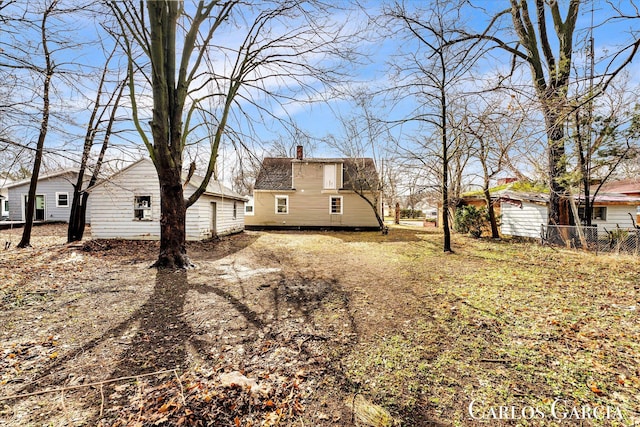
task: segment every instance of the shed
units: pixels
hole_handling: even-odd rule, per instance
[[[91,219],[91,237],[104,239],[115,238],[138,240],[154,240],[160,238],[160,193],[159,182],[155,167],[150,159],[143,158],[90,188],[92,202]],[[244,231],[244,215],[246,198],[232,191],[217,181],[212,180],[204,193],[195,204],[189,207],[186,214],[186,240],[201,240],[217,236]],[[185,189],[185,198],[193,193],[201,181],[199,177],[192,177]]]

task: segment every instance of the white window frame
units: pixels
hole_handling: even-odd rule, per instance
[[[329,213],[332,215],[342,215],[343,213],[343,196],[330,196],[329,199]],[[339,199],[340,203],[339,208],[340,206],[339,212],[334,212],[333,207],[333,200],[335,199]]]
[[[275,214],[278,215],[287,215],[289,212],[289,196],[287,195],[276,195],[275,198]],[[281,198],[285,200],[285,205],[286,211],[284,212],[279,212],[278,207],[278,202]]]
[[[134,210],[133,211],[133,221],[153,221],[152,214],[153,199],[151,194],[138,194],[134,195],[133,206]],[[137,205],[138,199],[143,197],[149,197],[149,202],[148,206]],[[142,210],[142,217],[139,218],[137,212]]]
[[[70,206],[69,193],[67,192],[57,192],[55,193],[56,199],[56,207],[59,208],[66,208]],[[66,204],[60,204],[60,199],[58,198],[62,195],[66,195]]]

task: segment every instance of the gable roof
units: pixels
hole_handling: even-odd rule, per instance
[[[246,202],[248,198],[239,194],[225,186],[217,180],[210,179],[207,186],[204,194],[227,198],[235,199]],[[189,185],[197,189],[204,178],[204,177],[194,175],[190,180]]]
[[[242,201],[247,201],[247,198],[237,193],[215,180],[210,180],[204,194],[206,194],[221,197],[236,199]],[[152,159],[144,157],[129,165],[112,175],[111,177],[103,179],[87,190],[89,192],[93,191],[97,187],[101,186],[115,177],[124,174],[129,170],[141,163],[146,162],[153,165]],[[193,175],[188,185],[197,188],[204,178],[199,176]]]
[[[54,178],[59,176],[68,175],[77,175],[78,171],[74,169],[64,169],[51,172],[43,175],[39,175],[38,181]],[[22,180],[13,182],[8,184],[3,187],[5,188],[11,188],[31,183],[31,178]]]
[[[344,176],[343,189],[354,190],[369,190],[377,187],[378,177],[373,159],[369,158],[307,158],[300,160],[292,158],[284,158],[268,157],[263,159],[255,184],[254,189],[259,190],[292,190],[292,163],[341,163],[344,167]]]
[[[291,164],[294,159],[290,158],[279,158],[267,157],[269,158],[264,158],[257,177],[254,189],[261,190],[292,190],[292,168]]]

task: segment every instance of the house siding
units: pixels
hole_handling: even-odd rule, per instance
[[[505,235],[534,238],[541,238],[541,226],[547,223],[548,219],[547,208],[546,206],[524,201],[522,201],[522,207],[512,204],[503,202],[500,207],[501,215],[501,233]]]
[[[151,162],[145,160],[131,166],[128,170],[116,175],[92,189],[90,197],[93,201],[91,234],[93,238],[107,239],[112,238],[143,240],[147,239],[155,240],[160,238],[160,190],[156,170]],[[187,240],[201,240],[212,236],[211,223],[211,202],[216,201],[218,208],[217,234],[222,235],[244,230],[243,215],[239,214],[235,220],[225,218],[227,211],[232,213],[233,200],[223,198],[208,194],[203,194],[196,203],[187,209],[185,228]],[[138,195],[151,195],[151,221],[134,219],[134,198]],[[187,197],[195,191],[194,186],[188,186],[184,195]],[[236,200],[238,212],[244,211],[244,202]]]
[[[501,232],[505,235],[536,238],[540,238],[541,228],[543,224],[547,224],[548,218],[547,207],[529,202],[523,201],[522,208],[508,203],[501,203]],[[604,205],[596,203],[594,207],[598,207],[602,206],[606,207],[606,220],[593,220],[592,225],[597,226],[601,230],[612,230],[618,226],[622,228],[632,228],[633,226],[630,215],[636,215],[636,205]]]
[[[379,227],[377,220],[369,204],[353,191],[340,189],[342,183],[342,163],[337,163],[335,180],[337,189],[324,189],[325,176],[324,171],[325,163],[317,162],[307,163],[303,161],[292,163],[292,171],[294,190],[254,190],[254,215],[245,217],[246,225],[253,226],[284,227]],[[288,214],[276,214],[275,209],[275,198],[280,195],[288,196]],[[342,214],[330,214],[330,200],[331,196],[342,196]]]
[[[593,220],[591,225],[596,225],[600,229],[606,228],[608,230],[612,230],[618,226],[621,228],[632,228],[633,226],[630,215],[636,216],[637,208],[635,205],[606,205],[606,220]],[[594,207],[604,206],[596,203]]]
[[[73,191],[73,184],[77,178],[77,174],[70,173],[48,178],[44,178],[39,180],[37,185],[36,194],[45,196],[45,221],[59,221],[68,222],[70,214]],[[24,197],[28,194],[30,183],[26,182],[8,188],[9,212],[9,220],[16,221],[25,221],[24,204]],[[56,206],[56,193],[68,193],[68,206],[64,207],[60,207]],[[89,199],[87,213],[91,211],[91,202]],[[90,218],[88,213],[87,218]]]

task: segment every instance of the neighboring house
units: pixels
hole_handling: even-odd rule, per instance
[[[74,170],[61,170],[51,173],[40,175],[37,183],[35,204],[34,221],[59,221],[68,222],[70,214],[71,203],[74,191],[73,186],[76,182],[78,176],[78,172]],[[14,182],[6,186],[8,193],[8,200],[9,220],[14,221],[26,221],[26,215],[25,211],[30,184],[30,179]]]
[[[8,219],[9,215],[8,189],[7,186],[14,182],[6,176],[0,176],[0,220]]]
[[[144,158],[118,172],[111,177],[96,184],[88,190],[92,201],[91,220],[91,237],[105,239],[114,238],[142,240],[160,238],[160,188],[156,170],[151,160]],[[189,207],[186,214],[186,240],[201,240],[217,236],[243,231],[246,198],[235,193],[212,179],[204,193],[195,204]],[[194,176],[185,188],[185,198],[195,191],[202,179]]]
[[[492,192],[492,198],[496,212],[500,217],[500,230],[502,235],[536,238],[541,238],[541,226],[548,224],[548,194],[542,193],[532,193],[507,190]],[[640,197],[633,197],[622,194],[608,193],[603,193],[596,196],[594,203],[592,215],[592,225],[609,230],[619,227],[624,228],[632,228],[631,214],[635,217],[637,209],[640,204]],[[481,206],[485,205],[480,196],[463,197],[465,204]],[[578,196],[575,203],[579,205]],[[578,207],[580,214],[582,209]]]
[[[380,229],[373,208],[357,192],[361,193],[374,204],[379,214],[381,214],[381,196],[378,190],[378,177],[373,159],[367,158],[303,158],[302,146],[298,146],[296,158],[264,158],[253,190],[254,206],[254,216],[246,216],[247,228],[258,229],[296,228],[371,229]]]
[[[640,178],[631,178],[629,179],[619,180],[604,184],[601,191],[609,193],[617,193],[624,194],[628,196],[636,197],[640,197]],[[640,205],[637,209],[636,220],[637,224],[640,224]]]

